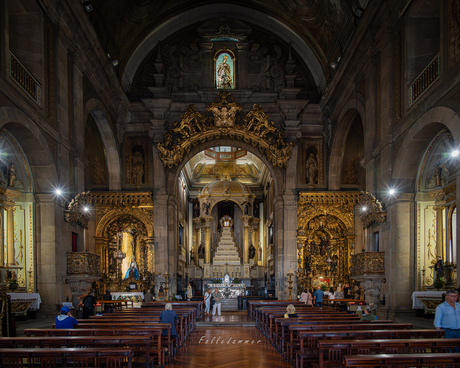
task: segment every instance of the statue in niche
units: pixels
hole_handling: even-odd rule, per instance
[[[12,163],[9,165],[8,172],[8,187],[14,187],[16,179],[16,172],[15,165],[16,164]]]
[[[258,218],[259,216],[259,203],[256,202],[253,207],[253,217]]]
[[[196,203],[195,202],[194,209],[194,218],[196,218],[200,216],[200,208],[198,204]]]
[[[131,278],[133,278],[136,280],[140,279],[139,278],[139,271],[134,255],[133,255],[131,259],[131,261],[123,279],[123,280]]]
[[[210,203],[205,203],[207,202],[203,203],[203,208],[205,215],[209,215]]]
[[[323,237],[322,239],[321,237],[320,248],[320,255],[322,256],[326,255],[327,251],[328,241]]]
[[[441,256],[437,256],[437,261],[434,267],[434,273],[435,279],[439,279],[444,276],[444,266]]]
[[[203,242],[201,242],[198,249],[198,255],[199,259],[204,259],[205,257],[205,251]]]
[[[142,153],[138,151],[136,151],[133,156],[132,161],[132,183],[138,185],[143,183],[144,168],[143,167],[144,163],[144,159]]]
[[[259,241],[258,254],[258,261],[262,261],[262,247]]]
[[[249,259],[254,259],[255,255],[255,250],[256,252],[254,245],[251,243],[249,247]]]
[[[310,155],[306,162],[307,182],[307,184],[317,184],[318,166],[318,165],[315,154],[314,153],[310,153]]]
[[[227,63],[229,56],[224,54],[222,62],[218,65],[216,72],[217,74],[216,79],[218,89],[219,88],[233,88],[233,81],[231,69],[230,65]]]
[[[195,251],[192,247],[190,254],[191,259],[191,263],[193,262],[194,264],[195,252]]]
[[[249,213],[249,207],[250,205],[248,201],[244,201],[246,202],[243,202],[242,207],[243,207],[243,211],[244,215],[248,215]]]
[[[445,164],[444,163],[442,164],[439,163],[434,166],[434,171],[433,175],[431,179],[432,180],[435,182],[435,187],[441,187],[442,185],[442,178],[443,180],[442,174],[442,170],[449,172],[449,171]]]

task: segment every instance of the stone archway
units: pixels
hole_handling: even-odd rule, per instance
[[[445,127],[449,129],[457,146],[460,144],[460,119],[456,112],[450,108],[441,106],[432,109],[419,118],[406,133],[404,137],[395,144],[396,156],[393,173],[392,177],[394,181],[393,185],[401,192],[413,192],[415,189],[415,184],[420,162],[427,147],[433,138],[438,133]]]
[[[118,151],[116,138],[112,128],[107,118],[108,114],[103,105],[99,100],[93,98],[88,101],[87,102],[84,109],[84,116],[86,117],[90,114],[94,119],[99,129],[107,155],[107,168],[109,176],[109,190],[121,190],[121,169],[119,153]]]
[[[339,190],[340,186],[342,169],[342,159],[344,154],[345,144],[351,127],[357,115],[361,116],[361,120],[363,123],[363,128],[366,128],[362,117],[365,116],[365,109],[361,102],[356,99],[351,99],[343,109],[341,114],[337,120],[339,122],[337,130],[334,134],[334,137],[331,146],[330,162],[328,174],[329,178],[329,190]],[[366,138],[365,143],[364,151],[367,152],[371,149],[371,145],[366,143],[369,142]]]

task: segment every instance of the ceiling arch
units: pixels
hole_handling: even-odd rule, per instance
[[[325,58],[319,47],[313,49],[302,36],[277,18],[273,16],[257,10],[238,5],[222,4],[217,5],[204,5],[185,11],[170,18],[155,27],[148,36],[143,39],[133,52],[130,57],[123,72],[122,81],[126,88],[131,85],[137,70],[143,61],[157,44],[158,42],[162,40],[183,28],[199,22],[205,21],[223,16],[230,17],[243,21],[254,24],[260,27],[268,29],[282,36],[293,48],[305,62],[312,74],[316,84],[322,90],[326,84],[326,78],[322,67],[325,63]],[[313,38],[309,36],[313,42]]]

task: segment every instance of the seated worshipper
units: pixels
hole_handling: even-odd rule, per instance
[[[335,299],[344,299],[344,295],[342,290],[340,286],[338,286],[336,290],[334,295],[335,297]]]
[[[287,313],[284,316],[284,318],[298,318],[298,314],[297,316],[296,311],[294,305],[290,304],[289,304],[286,309]]]
[[[144,295],[144,302],[152,302],[154,299],[153,294],[152,294],[150,289],[148,289],[146,293]]]
[[[56,316],[55,319],[55,329],[73,329],[78,323],[78,321],[71,315],[70,310],[67,306],[63,306],[60,311],[60,315]]]
[[[305,289],[303,293],[301,294],[300,301],[302,301],[307,305],[312,306],[312,298],[313,300],[312,294],[307,290],[309,289]]]
[[[361,318],[361,320],[368,321],[373,321],[378,319],[377,316],[373,315],[372,312],[372,308],[368,306],[364,309],[364,310],[363,314]]]
[[[329,290],[328,299],[330,300],[335,299],[334,290],[332,287]]]
[[[168,302],[165,306],[165,311],[162,311],[160,315],[159,319],[161,323],[169,323],[171,326],[171,338],[175,338],[177,335],[175,323],[176,320],[178,320],[178,316],[175,311],[172,310],[172,304]],[[168,330],[164,330],[163,333],[166,337],[168,333]]]

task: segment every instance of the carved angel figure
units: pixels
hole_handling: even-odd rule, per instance
[[[219,109],[217,106],[213,106],[207,109],[213,113],[216,127],[225,126],[235,126],[235,116],[237,112],[242,109],[236,104],[228,104],[223,106]]]

